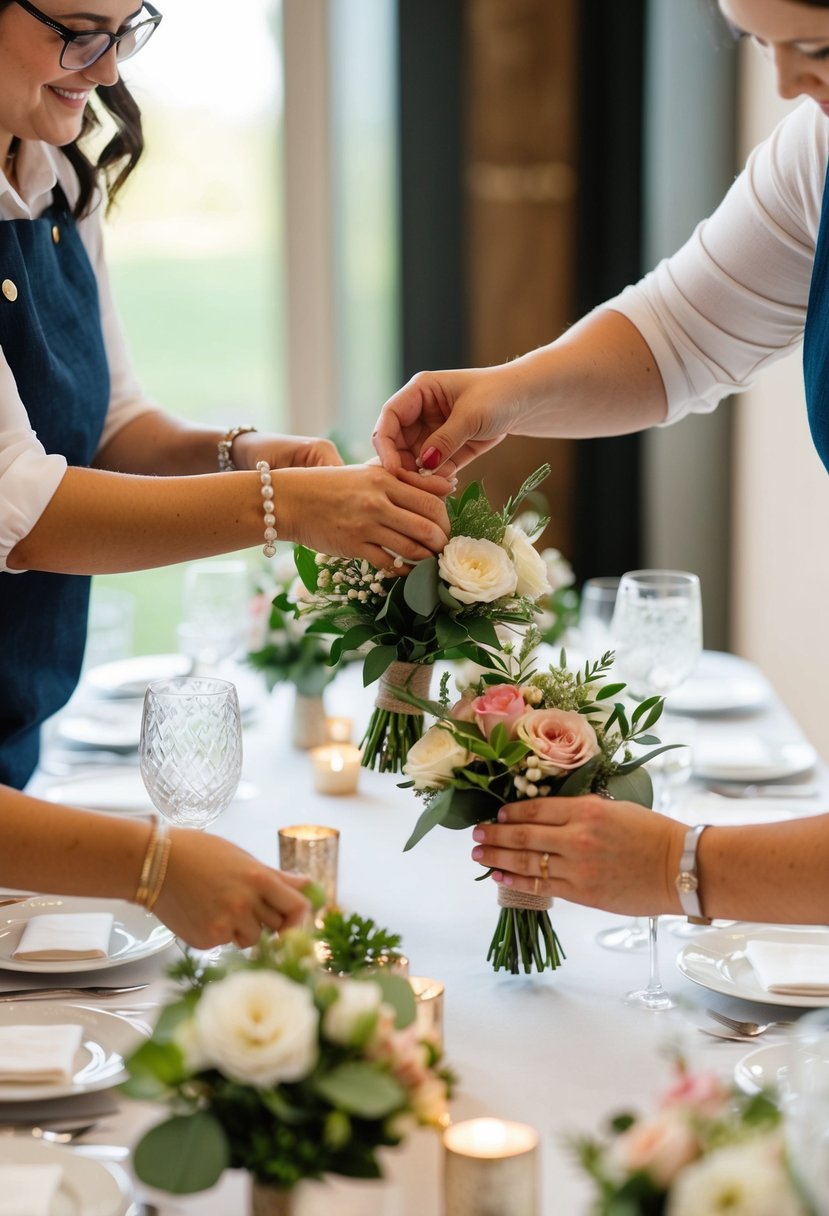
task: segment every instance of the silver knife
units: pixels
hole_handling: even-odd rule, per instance
[[[127,986],[93,986],[70,988],[29,988],[0,990],[0,1001],[11,1001],[19,999],[58,999],[114,996],[137,992],[147,987],[146,983]]]

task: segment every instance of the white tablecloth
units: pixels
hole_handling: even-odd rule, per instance
[[[647,956],[614,954],[595,945],[595,933],[623,918],[559,902],[552,913],[568,959],[559,971],[529,978],[493,973],[484,959],[497,914],[495,885],[472,881],[481,870],[470,860],[470,834],[436,829],[409,854],[401,851],[421,806],[410,791],[398,790],[394,776],[363,771],[356,798],[325,797],[312,792],[309,758],[288,746],[292,690],[279,687],[246,730],[243,778],[257,786],[256,798],[234,804],[213,830],[276,865],[278,826],[301,822],[327,824],[341,829],[339,898],[345,909],[355,910],[400,933],[414,974],[433,976],[446,983],[445,1042],[447,1058],[461,1077],[452,1117],[459,1119],[484,1114],[527,1122],[539,1130],[541,1146],[541,1216],[577,1216],[588,1211],[591,1191],[566,1144],[570,1136],[597,1132],[607,1116],[622,1109],[649,1109],[670,1080],[666,1054],[675,1045],[694,1066],[712,1067],[727,1077],[746,1047],[707,1038],[698,1032],[706,1005],[753,1015],[765,1009],[714,994],[685,980],[673,963],[683,943],[663,928],[659,939],[663,981],[678,1003],[674,1011],[656,1014],[623,1005],[623,994],[647,979]],[[388,1158],[390,1183],[373,1216],[439,1216],[442,1211],[440,1138],[424,1132]],[[216,1216],[245,1212],[244,1178],[229,1173],[214,1191],[191,1197],[152,1196],[166,1216],[187,1212]],[[358,729],[365,720],[371,697],[360,688],[357,668],[344,672],[327,692],[329,711],[355,717]],[[130,1143],[160,1112],[123,1100],[120,1110],[91,1140]],[[160,976],[163,961],[157,958],[111,972],[112,982],[127,983],[135,976]],[[773,705],[751,719],[796,734],[792,721],[780,705]],[[802,814],[828,809],[829,799],[803,800]],[[162,990],[161,979],[136,1004],[139,1008]],[[14,986],[21,976],[0,975],[0,988]],[[698,732],[716,731],[716,722],[700,718]]]

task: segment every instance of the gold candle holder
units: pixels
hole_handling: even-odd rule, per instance
[[[358,748],[348,743],[333,743],[311,750],[310,755],[314,787],[317,792],[328,795],[348,795],[356,793],[359,779],[361,754]]]
[[[419,1038],[430,1040],[438,1050],[443,1051],[443,1031],[444,985],[439,981],[427,977],[409,976],[409,983],[414,993],[416,1006],[416,1026]]]
[[[353,719],[345,716],[333,716],[326,719],[328,738],[333,743],[351,743],[353,736]]]
[[[337,878],[339,830],[325,826],[304,824],[280,828],[278,832],[280,869],[286,872],[304,874],[323,888],[326,907],[337,906]]]
[[[538,1134],[528,1125],[489,1118],[479,1118],[451,1125],[443,1134],[444,1158],[445,1216],[539,1216],[538,1175]]]

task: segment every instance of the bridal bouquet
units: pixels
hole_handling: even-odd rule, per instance
[[[652,806],[652,784],[644,765],[667,747],[644,750],[661,742],[649,732],[662,713],[663,698],[651,697],[629,709],[617,699],[627,686],[607,681],[614,659],[612,651],[575,673],[567,669],[564,651],[559,666],[537,673],[528,666],[539,635],[530,628],[517,656],[495,656],[502,671],[487,673],[451,707],[443,681],[441,702],[418,702],[439,719],[409,751],[403,771],[427,803],[405,848],[410,849],[436,826],[459,830],[496,819],[500,806],[526,798],[582,795],[590,792]],[[501,911],[487,957],[495,970],[506,969],[513,973],[558,968],[563,954],[549,917],[550,899],[498,885],[498,899]]]
[[[446,499],[452,534],[440,556],[420,561],[405,576],[371,567],[366,560],[335,558],[297,546],[294,559],[309,597],[298,605],[298,614],[312,618],[307,633],[337,634],[331,646],[332,663],[358,648],[365,650],[364,685],[380,681],[374,712],[362,742],[364,767],[399,773],[411,747],[422,735],[422,711],[416,703],[397,694],[404,688],[420,699],[428,694],[432,666],[438,658],[466,658],[487,669],[494,668],[493,653],[501,649],[495,623],[526,625],[533,620],[536,602],[549,593],[548,569],[525,531],[512,522],[521,503],[550,474],[548,465],[534,473],[500,512],[493,509],[478,482],[469,486],[460,497]]]
[[[615,1116],[604,1139],[582,1138],[574,1146],[582,1165],[597,1186],[594,1216],[713,1216],[723,1212],[743,1216],[808,1216],[796,1191],[786,1164],[780,1111],[770,1095],[763,1092],[750,1096],[724,1086],[714,1075],[692,1075],[679,1063],[676,1083],[664,1096],[656,1113],[643,1119],[627,1113]]]
[[[319,1178],[330,1172],[357,1178],[380,1177],[377,1148],[396,1145],[417,1124],[441,1127],[448,1121],[447,1104],[453,1078],[441,1065],[435,1044],[417,1037],[413,991],[406,980],[383,971],[337,978],[319,967],[313,938],[293,929],[276,940],[265,938],[250,958],[238,951],[224,967],[201,972],[185,963],[175,970],[190,988],[163,1009],[152,1036],[127,1061],[130,1079],[123,1088],[133,1097],[168,1102],[174,1113],[140,1140],[134,1154],[135,1173],[145,1183],[173,1193],[188,1193],[212,1187],[226,1167],[248,1170],[256,1186],[287,1193],[305,1178]]]

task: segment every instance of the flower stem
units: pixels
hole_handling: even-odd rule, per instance
[[[362,766],[382,772],[401,772],[410,748],[421,738],[423,729],[423,715],[418,713],[400,713],[375,707],[362,741]]]
[[[538,972],[557,969],[566,957],[551,922],[548,912],[522,908],[502,908],[487,956],[496,971],[503,969],[518,975],[523,967],[524,974],[530,974],[534,967]]]

